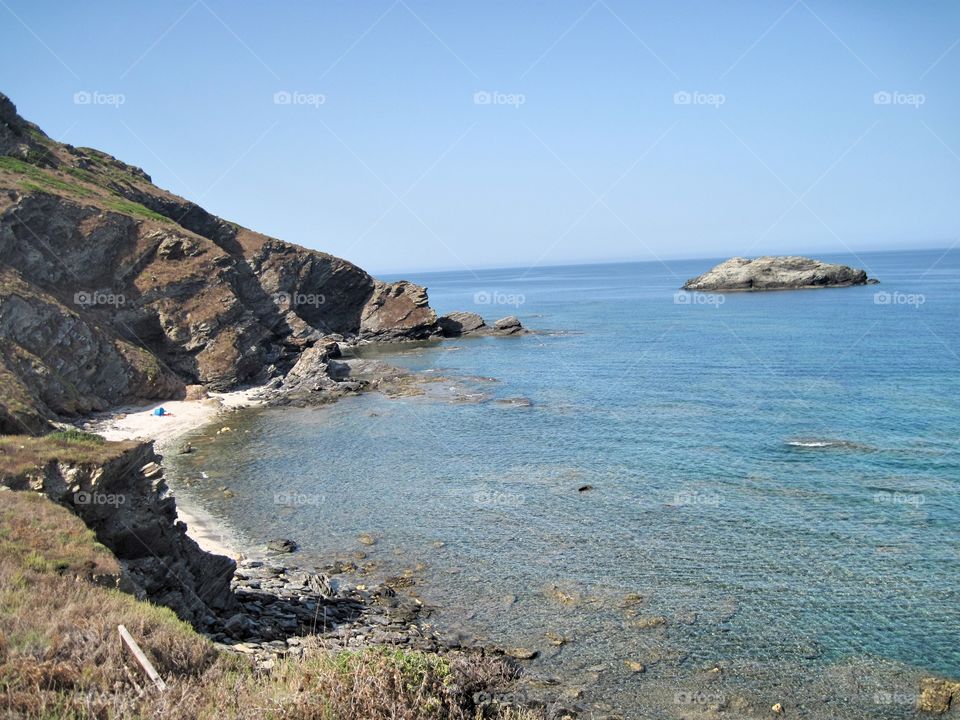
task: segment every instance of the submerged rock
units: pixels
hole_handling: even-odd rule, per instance
[[[826,263],[810,258],[795,256],[766,256],[753,259],[735,257],[716,266],[707,272],[689,280],[683,286],[683,290],[700,291],[748,291],[834,287],[873,284],[878,281],[869,279],[865,271],[844,265]]]
[[[293,553],[298,547],[297,543],[290,539],[274,539],[267,542],[266,549],[269,551],[280,553]]]
[[[667,618],[663,616],[650,616],[640,618],[631,623],[631,626],[637,629],[648,629],[666,626],[667,624]]]

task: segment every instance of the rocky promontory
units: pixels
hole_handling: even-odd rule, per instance
[[[437,339],[452,335],[450,322],[441,323],[428,301],[426,288],[404,281],[383,283],[348,261],[260,234],[215,216],[194,203],[155,186],[148,174],[101,151],[58,143],[18,114],[11,100],[0,96],[0,433],[41,434],[56,422],[128,403],[181,398],[192,384],[216,391],[280,381],[294,368],[297,382],[322,391],[334,385],[324,375],[326,357],[335,356],[337,345]],[[480,317],[478,327],[493,334],[518,334],[522,329],[518,320],[505,318],[489,329]]]
[[[878,281],[869,278],[864,270],[798,256],[765,256],[752,259],[737,256],[719,264],[707,272],[689,280],[683,286],[683,290],[698,291],[714,291],[719,292],[806,289],[874,284]]]

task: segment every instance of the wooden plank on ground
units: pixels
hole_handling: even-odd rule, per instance
[[[167,686],[154,667],[124,625],[119,625],[118,630],[122,641],[132,653],[149,678],[154,683],[158,690],[165,691]]]

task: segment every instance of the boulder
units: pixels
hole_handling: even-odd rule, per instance
[[[186,386],[184,400],[193,401],[207,399],[209,395],[206,389],[203,385],[193,384]]]
[[[266,547],[268,551],[279,553],[293,553],[298,547],[297,543],[290,539],[282,538],[280,539],[274,539],[267,542]]]
[[[387,283],[376,281],[373,292],[362,311],[360,326],[360,336],[365,339],[390,340],[410,340],[425,339],[438,333],[436,314],[429,305],[427,293],[425,288],[406,281]]]
[[[526,648],[518,647],[516,648],[510,648],[505,651],[506,655],[514,659],[521,660],[530,660],[534,659],[538,656],[539,652],[535,650],[533,650]]]
[[[507,316],[496,321],[493,326],[495,331],[499,334],[517,334],[525,331],[519,319],[515,316]]]
[[[917,705],[918,709],[923,712],[939,715],[945,713],[950,709],[952,702],[960,697],[960,683],[931,677],[922,679],[920,685],[920,694]]]
[[[454,312],[439,318],[438,323],[440,330],[444,337],[455,337],[475,333],[487,327],[485,321],[479,314],[470,312]]]

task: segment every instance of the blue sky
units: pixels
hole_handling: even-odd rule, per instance
[[[26,116],[63,142],[99,148],[146,169],[156,183],[252,229],[348,258],[373,272],[544,265],[584,262],[950,246],[960,235],[957,207],[960,165],[960,3],[809,0],[643,3],[620,0],[488,1],[384,0],[264,3],[216,1],[57,3],[40,0],[0,0],[0,60],[6,69],[0,87]]]

